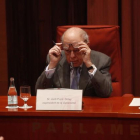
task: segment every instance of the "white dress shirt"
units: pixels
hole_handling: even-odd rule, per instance
[[[49,65],[48,65],[45,70],[45,72],[46,78],[50,79],[53,75],[56,69],[57,68],[52,69],[48,69]],[[91,78],[94,76],[97,70],[98,69],[94,66],[96,65],[92,65],[94,69],[92,73],[90,72],[88,72]],[[71,70],[70,75],[70,85],[71,85],[73,77],[73,70]],[[80,76],[79,77],[80,79]]]

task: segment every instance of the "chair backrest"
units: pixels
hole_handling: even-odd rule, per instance
[[[57,37],[56,41],[59,42],[61,41],[61,37],[65,30],[71,27],[79,27],[85,30],[89,36],[90,45],[89,45],[92,50],[95,50],[103,53],[111,57],[112,63],[110,69],[110,71],[112,79],[112,83],[113,91],[111,95],[112,96],[121,96],[122,94],[122,89],[121,82],[122,84],[121,75],[121,62],[120,45],[119,28],[119,26],[109,25],[79,25],[73,26],[75,25],[70,25],[68,26],[58,26],[57,29]]]

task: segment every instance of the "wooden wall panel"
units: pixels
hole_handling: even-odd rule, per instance
[[[87,20],[88,25],[118,25],[118,0],[87,0]]]
[[[6,31],[6,15],[5,0],[0,0],[0,95],[3,95],[7,94],[8,86],[8,79],[7,64],[7,46]]]
[[[132,18],[131,9],[132,11],[131,6],[131,0],[122,0],[122,25],[121,23],[122,29],[122,34],[121,32],[122,38],[122,70],[125,70],[124,72],[123,73],[123,92],[126,93],[132,93],[133,91],[132,87],[133,81],[133,74],[132,76],[133,71],[132,67],[133,65],[133,61],[132,57],[133,59],[132,48],[132,35],[133,37],[132,30]],[[126,70],[124,69],[128,69]]]
[[[140,1],[138,0],[133,0],[135,1],[129,0],[122,0],[122,26],[122,61],[123,79],[123,83],[124,93],[131,93],[135,95],[133,96],[140,96],[140,86],[139,82],[140,72],[140,17]]]
[[[132,21],[136,21],[133,24],[133,29],[132,27],[133,35],[134,35],[133,38],[133,42],[134,46],[133,49],[134,55],[133,53],[134,59],[133,63],[134,69],[133,73],[134,75],[134,80],[135,78],[133,85],[134,83],[134,95],[136,96],[140,96],[140,81],[139,83],[140,75],[140,2],[139,0],[135,1],[137,0],[133,1],[133,7],[132,7],[134,11],[133,13],[134,13]],[[133,67],[132,68],[133,70]]]

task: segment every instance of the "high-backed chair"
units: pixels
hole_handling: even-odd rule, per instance
[[[87,32],[89,36],[90,43],[89,45],[92,50],[98,51],[104,53],[109,56],[111,57],[112,63],[110,67],[110,71],[112,79],[112,83],[113,91],[111,95],[112,96],[120,96],[122,95],[122,91],[121,82],[122,84],[121,75],[121,62],[120,45],[119,28],[119,26],[103,25],[93,26],[95,25],[75,25],[77,26],[71,25],[73,26],[58,26],[57,29],[57,37],[56,41],[59,42],[60,42],[61,37],[65,30],[71,27],[79,27],[83,29]]]

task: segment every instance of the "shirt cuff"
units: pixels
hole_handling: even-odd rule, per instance
[[[94,65],[92,65],[94,69],[92,73],[90,72],[88,72],[91,78],[94,76],[97,70],[96,66]]]
[[[45,70],[45,72],[46,78],[50,79],[50,77],[51,79],[54,73],[56,68],[52,69],[48,69],[49,65],[48,65]]]

